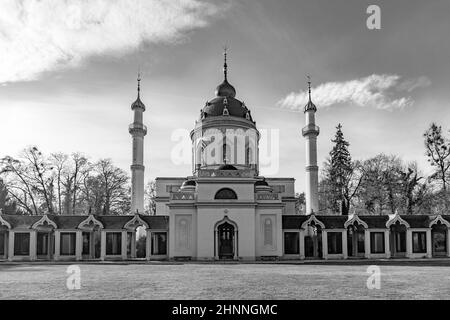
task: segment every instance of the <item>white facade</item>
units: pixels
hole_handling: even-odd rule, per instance
[[[258,144],[260,136],[249,110],[244,103],[235,98],[236,90],[228,83],[226,59],[225,54],[224,73],[224,82],[216,88],[216,97],[206,103],[191,133],[193,166],[192,176],[171,178],[161,177],[156,179],[156,215],[169,215],[169,258],[178,259],[212,260],[217,259],[251,260],[267,258],[271,259],[281,257],[283,253],[282,215],[296,215],[294,178],[265,178],[259,175],[259,149]]]

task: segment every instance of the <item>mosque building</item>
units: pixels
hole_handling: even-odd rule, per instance
[[[227,55],[224,51],[223,82],[217,86],[214,97],[206,102],[190,135],[192,143],[192,173],[185,177],[156,177],[156,215],[144,215],[144,138],[148,132],[142,117],[146,108],[140,97],[140,78],[138,78],[138,97],[131,107],[135,119],[128,129],[132,139],[132,202],[130,215],[43,215],[25,216],[0,214],[0,261],[43,260],[124,260],[136,259],[137,228],[146,229],[146,250],[144,260],[231,260],[242,261],[267,260],[336,259],[417,258],[450,257],[450,215],[390,215],[378,216],[353,214],[348,216],[324,214],[319,210],[318,190],[317,139],[319,132],[315,117],[317,109],[312,100],[309,82],[309,99],[304,109],[305,121],[301,134],[304,138],[306,163],[305,173],[306,185],[305,195],[306,205],[305,214],[299,210],[295,196],[294,178],[272,177],[261,176],[259,170],[259,146],[260,134],[248,106],[236,97],[237,91],[228,81]]]

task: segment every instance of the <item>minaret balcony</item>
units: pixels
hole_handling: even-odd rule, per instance
[[[146,135],[147,133],[147,128],[144,124],[138,123],[133,123],[129,125],[129,132],[130,134],[139,133],[143,133],[143,135]]]
[[[307,124],[302,130],[302,134],[303,136],[310,135],[319,135],[320,129],[319,131],[319,127],[313,124]]]

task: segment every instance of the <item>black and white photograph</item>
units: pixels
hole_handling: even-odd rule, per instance
[[[91,301],[128,300],[164,301],[160,306],[167,319],[278,317],[287,313],[280,302],[379,300],[449,300],[450,290],[450,1],[446,0],[204,0],[0,0],[0,300],[87,300]]]

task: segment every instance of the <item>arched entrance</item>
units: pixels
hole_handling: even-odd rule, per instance
[[[234,255],[234,229],[233,225],[229,224],[230,223],[225,222],[218,227],[218,241],[219,239],[218,247],[218,251],[219,259],[233,259]]]
[[[238,259],[238,232],[237,225],[226,216],[222,220],[217,223],[216,222],[214,234],[215,233],[214,241],[215,239],[214,248],[214,255],[216,259],[225,260],[229,260]]]
[[[310,217],[302,224],[301,229],[305,230],[304,241],[304,253],[306,259],[320,259],[323,257],[322,244],[322,231],[325,227],[323,223],[317,219],[314,215],[310,215]]]

